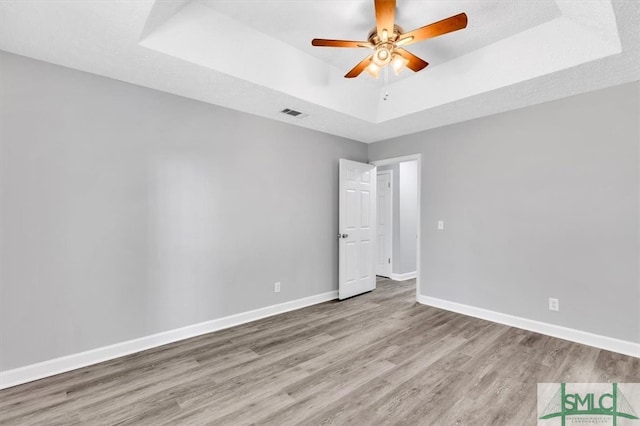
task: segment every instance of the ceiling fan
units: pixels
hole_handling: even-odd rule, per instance
[[[345,79],[356,77],[365,71],[377,79],[379,71],[390,63],[397,75],[405,66],[417,73],[429,64],[403,48],[406,46],[427,39],[432,38],[455,31],[466,28],[467,24],[467,16],[464,12],[408,32],[403,32],[402,28],[395,23],[396,0],[374,0],[375,5],[376,27],[369,33],[367,41],[336,40],[324,39],[313,39],[311,45],[325,47],[361,48],[371,48],[375,51],[359,63],[345,75]]]

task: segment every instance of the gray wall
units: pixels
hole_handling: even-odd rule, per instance
[[[0,324],[0,370],[5,370],[142,336],[337,289],[337,160],[341,157],[365,162],[368,148],[364,144],[257,117],[1,52],[1,121]],[[282,282],[282,293],[273,293],[274,281]]]
[[[639,218],[639,82],[624,85],[369,145],[369,159],[375,160],[417,153],[422,153],[421,208],[421,294],[474,306],[635,342],[640,342]],[[548,297],[560,298],[560,312],[548,311]],[[437,232],[437,220],[445,220],[445,230]]]
[[[0,370],[5,370],[150,334],[337,289],[337,158],[366,161],[368,148],[363,144],[0,52],[0,215]],[[633,341],[640,341],[639,226],[639,83],[634,83],[370,145],[370,160],[422,153],[422,294]],[[560,297],[560,313],[547,310],[547,297]],[[436,220],[446,220],[446,231],[436,232]],[[282,281],[282,293],[273,294],[273,281]]]

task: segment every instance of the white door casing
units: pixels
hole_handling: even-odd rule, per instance
[[[376,215],[376,167],[372,165],[348,160],[340,159],[339,164],[339,291],[339,299],[343,299],[374,290],[376,285],[374,253],[374,246]]]

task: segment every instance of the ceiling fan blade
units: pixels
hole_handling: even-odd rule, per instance
[[[361,41],[341,40],[319,39],[312,39],[312,46],[331,47],[354,48],[362,47],[367,48],[372,48],[373,46],[367,41]]]
[[[375,0],[375,4],[376,24],[377,34],[381,41],[386,42],[394,33],[396,2],[395,0]]]
[[[466,28],[467,24],[467,16],[464,12],[425,26],[409,32],[402,34],[396,44],[404,46],[427,39],[432,38],[455,31]]]
[[[364,59],[359,63],[344,76],[346,78],[352,78],[356,77],[362,73],[365,69],[371,62],[373,58],[373,55],[370,55]]]
[[[407,67],[415,72],[417,72],[425,68],[428,64],[428,63],[415,55],[406,50],[401,48],[398,48],[394,51],[407,60],[408,60]]]

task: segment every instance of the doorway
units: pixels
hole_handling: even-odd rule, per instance
[[[420,200],[421,158],[420,154],[375,161],[370,162],[377,167],[377,184],[376,257],[376,275],[389,278],[395,281],[404,281],[416,278],[416,298],[419,294],[420,278]]]
[[[376,275],[382,277],[391,278],[393,270],[391,262],[393,246],[393,206],[394,196],[393,174],[394,170],[389,166],[382,166],[387,168],[383,170],[377,169],[376,218]]]

